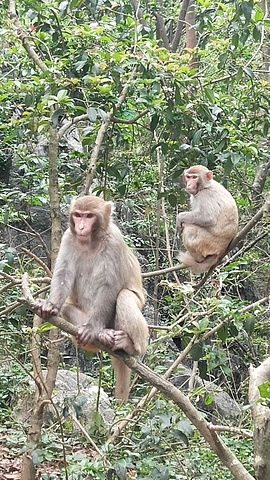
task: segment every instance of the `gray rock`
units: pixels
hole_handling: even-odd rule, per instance
[[[93,422],[93,416],[96,412],[96,408],[98,392],[98,388],[90,377],[82,373],[79,374],[79,393],[78,395],[77,373],[67,370],[59,370],[57,374],[56,384],[53,393],[52,398],[61,416],[63,411],[68,408],[70,412],[76,415],[79,410],[86,422],[89,423]],[[31,414],[34,398],[34,383],[30,379],[28,392],[19,399],[13,413],[14,418],[18,421],[27,422]],[[104,423],[111,423],[114,417],[114,413],[111,407],[108,395],[101,388],[99,400],[99,413]],[[49,405],[44,418],[45,422],[57,420],[55,410],[52,405]]]

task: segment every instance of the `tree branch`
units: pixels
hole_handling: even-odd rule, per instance
[[[191,0],[183,0],[182,7],[179,14],[178,22],[176,31],[172,42],[171,50],[174,54],[177,50],[182,34],[183,28],[185,23],[185,19],[188,8],[190,1]]]
[[[223,256],[220,260],[226,256],[229,252],[237,246],[239,242],[243,240],[249,232],[257,223],[261,218],[267,215],[270,209],[270,192],[268,192],[266,196],[266,200],[262,207],[259,210],[251,219],[241,230],[230,244],[227,249]],[[154,276],[162,275],[183,269],[182,265],[180,263],[179,265],[156,271],[142,273],[142,277],[146,278]],[[214,270],[216,266],[211,267],[199,283],[192,287],[197,290],[203,286],[205,282],[210,276]]]
[[[126,355],[121,356],[109,350],[97,342],[97,346],[106,351],[111,355],[120,359],[131,369],[170,399],[182,410],[204,438],[211,448],[217,455],[221,461],[230,471],[236,480],[254,480],[254,477],[252,477],[241,463],[230,450],[222,441],[220,437],[210,429],[210,424],[204,419],[186,396],[166,379],[162,378],[134,357],[130,357]],[[54,316],[50,318],[50,322],[54,325],[75,336],[77,332],[77,327],[70,324],[64,320]],[[35,311],[35,303],[28,284],[28,275],[25,273],[23,277],[23,291],[26,301],[32,310]]]

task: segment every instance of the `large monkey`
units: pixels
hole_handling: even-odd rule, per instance
[[[52,277],[50,295],[48,300],[39,299],[35,302],[38,313],[44,320],[59,313],[69,322],[79,327],[76,340],[80,348],[90,351],[98,350],[92,343],[97,340],[113,350],[122,350],[131,355],[142,355],[146,351],[148,339],[148,326],[141,312],[144,305],[144,296],[142,287],[141,272],[139,262],[124,242],[121,232],[113,222],[111,216],[111,203],[94,196],[85,196],[75,199],[71,204],[69,222],[69,227],[63,236]],[[129,393],[130,371],[126,365],[120,360],[113,358],[112,361],[116,376],[116,398],[126,401]]]
[[[177,219],[177,230],[182,233],[182,240],[187,252],[180,252],[179,260],[183,268],[187,268],[196,273],[201,273],[211,266],[215,265],[225,252],[229,244],[236,235],[238,227],[238,213],[236,204],[230,193],[220,184],[213,179],[213,173],[205,167],[200,165],[195,165],[184,171],[184,175],[186,190],[190,195],[191,211],[179,213]]]

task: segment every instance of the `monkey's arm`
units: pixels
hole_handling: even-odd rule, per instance
[[[181,212],[178,214],[177,219],[177,229],[182,232],[183,224],[187,223],[188,224],[192,224],[203,227],[212,227],[216,225],[217,221],[216,215],[211,218],[206,209],[206,212],[201,211]]]
[[[46,319],[53,315],[57,315],[62,307],[72,288],[75,274],[75,268],[73,260],[72,249],[66,236],[64,235],[59,251],[52,278],[49,299],[37,299],[35,305],[39,315],[41,318]]]

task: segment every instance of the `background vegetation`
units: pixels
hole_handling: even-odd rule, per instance
[[[23,480],[31,480],[39,469],[40,478],[100,479],[109,478],[225,480],[235,478],[266,480],[270,467],[262,472],[253,462],[251,435],[243,436],[243,430],[254,430],[248,393],[250,363],[258,368],[269,353],[269,196],[269,140],[270,113],[269,104],[269,21],[266,2],[241,1],[215,2],[211,0],[178,3],[162,0],[139,2],[82,0],[4,1],[1,5],[0,178],[1,182],[0,311],[2,351],[0,393],[3,476],[11,471],[7,460],[14,460],[13,467]],[[128,244],[135,248],[144,273],[174,265],[181,242],[174,233],[177,210],[188,208],[180,176],[186,167],[198,163],[208,166],[236,198],[240,216],[240,230],[249,225],[230,254],[230,260],[217,269],[195,291],[192,285],[200,281],[185,272],[144,278],[148,297],[146,314],[151,327],[151,341],[145,362],[155,373],[163,375],[171,364],[184,361],[203,379],[222,387],[242,408],[236,425],[241,431],[234,432],[229,421],[220,435],[228,449],[237,455],[244,470],[233,471],[212,444],[200,436],[185,408],[201,399],[200,408],[203,418],[213,398],[204,386],[198,389],[192,376],[187,396],[178,400],[159,393],[133,413],[134,406],[148,391],[148,382],[138,381],[134,387],[131,403],[124,407],[114,406],[118,418],[133,417],[127,427],[107,445],[108,429],[98,422],[86,430],[103,452],[96,460],[88,439],[66,422],[63,429],[41,428],[45,400],[51,397],[59,358],[56,329],[48,334],[22,298],[22,274],[28,271],[34,296],[46,291],[71,197],[88,191],[115,201],[115,214]],[[33,417],[26,426],[14,421],[12,411],[32,371],[39,373],[46,367],[50,373],[38,387]],[[269,422],[269,373],[260,392],[264,418]],[[111,394],[114,381],[104,359],[103,386]],[[264,443],[267,458],[269,437],[267,428]],[[61,355],[62,366],[68,364],[67,358]],[[183,368],[175,365],[174,375]]]

